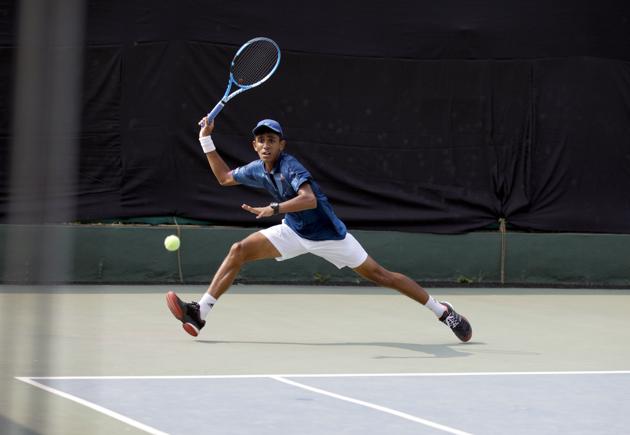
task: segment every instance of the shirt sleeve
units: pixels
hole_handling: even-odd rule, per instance
[[[289,166],[288,171],[288,180],[296,193],[302,184],[310,180],[312,177],[308,170],[305,169],[296,159],[292,159]]]
[[[238,167],[232,170],[232,176],[236,182],[251,187],[259,188],[263,188],[262,177],[261,179],[260,172],[261,172],[257,166],[258,162],[254,161],[244,166]]]

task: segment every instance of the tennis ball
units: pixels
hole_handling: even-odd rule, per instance
[[[175,235],[170,235],[165,238],[164,243],[165,248],[169,251],[175,251],[179,249],[180,245],[180,239]]]

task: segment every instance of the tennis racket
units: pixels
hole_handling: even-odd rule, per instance
[[[258,37],[247,42],[238,50],[231,63],[230,68],[230,73],[227,88],[223,97],[207,115],[207,122],[210,123],[219,113],[223,108],[227,102],[239,94],[260,85],[270,78],[278,68],[281,56],[279,47],[273,40],[263,37]],[[235,87],[234,91],[231,90]]]

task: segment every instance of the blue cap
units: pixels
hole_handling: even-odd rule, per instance
[[[266,128],[271,130],[283,137],[283,131],[281,125],[277,121],[270,119],[264,119],[259,122],[253,130],[253,134],[255,135],[263,129]]]

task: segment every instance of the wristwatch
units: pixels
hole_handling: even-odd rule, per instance
[[[276,202],[272,202],[271,204],[270,202],[270,206],[273,210],[273,214],[275,215],[279,214],[280,210],[280,204]]]

